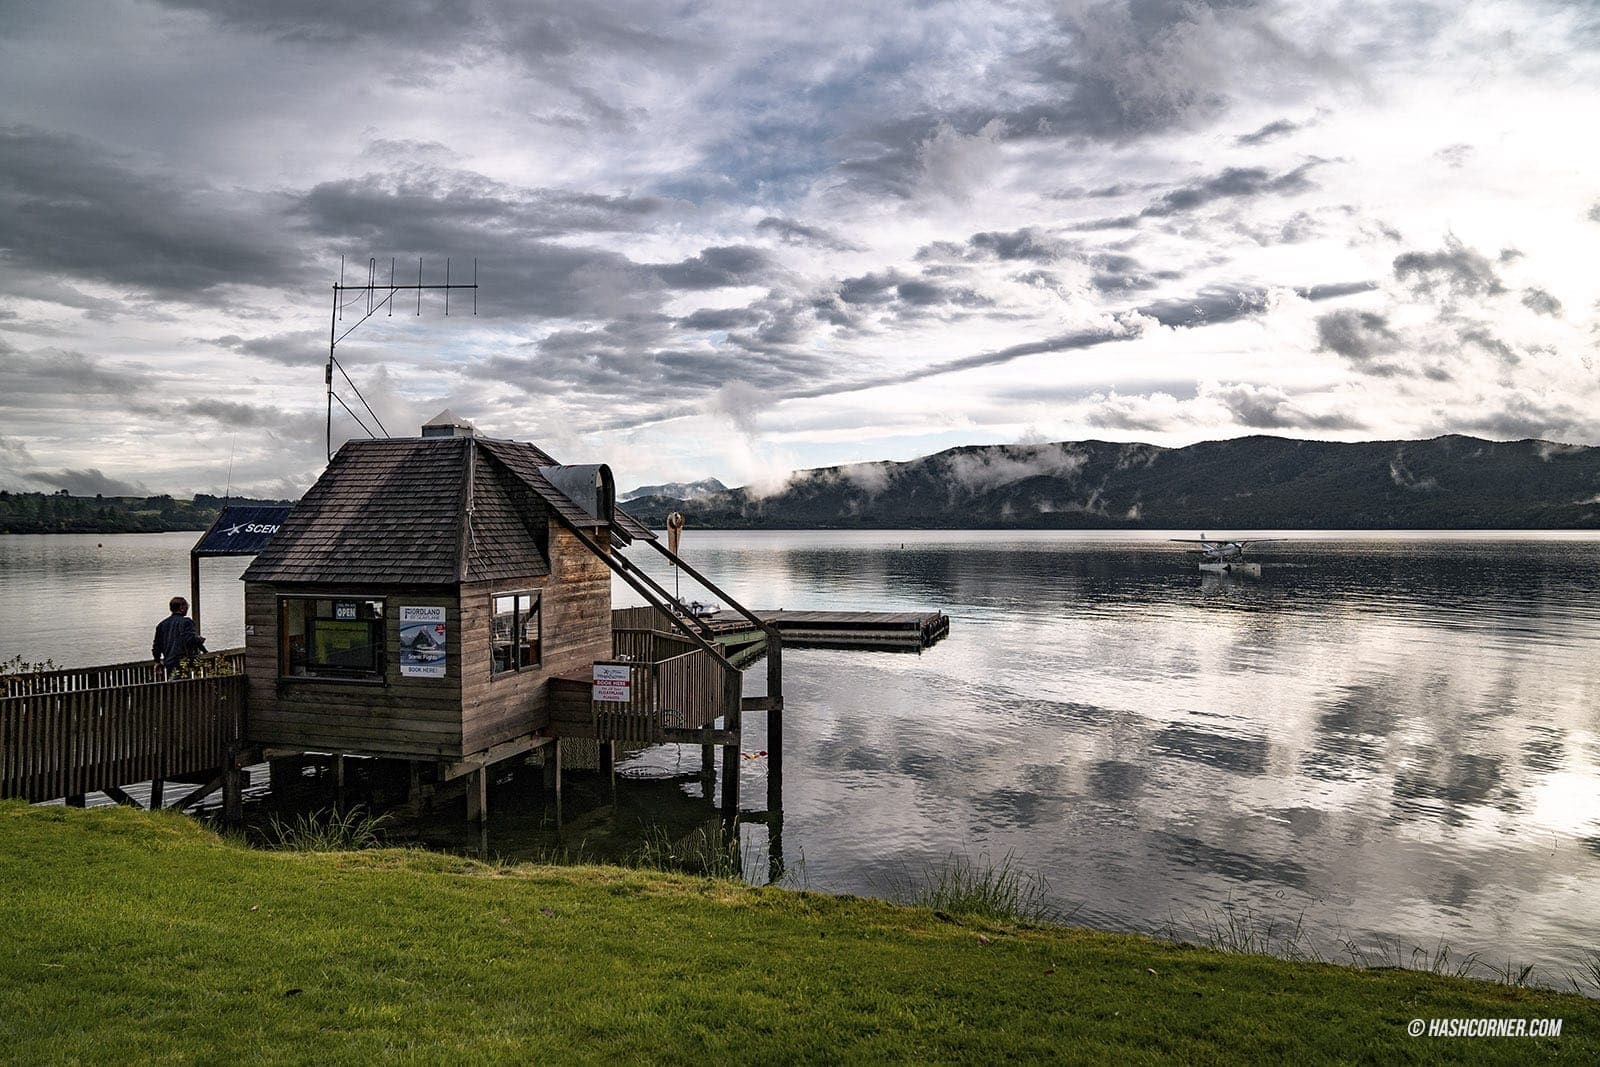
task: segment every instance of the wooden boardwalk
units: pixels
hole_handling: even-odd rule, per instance
[[[920,612],[754,610],[754,614],[764,623],[776,627],[787,647],[811,647],[876,651],[920,651],[933,645],[949,634],[949,617],[938,611]],[[742,637],[755,636],[759,633],[742,617],[723,615],[708,621],[712,631],[720,641],[737,644]]]

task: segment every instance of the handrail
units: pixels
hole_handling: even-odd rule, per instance
[[[104,665],[0,675],[0,697],[36,694],[71,692],[151,683],[178,679],[159,674],[153,661],[147,659]],[[225,660],[235,673],[243,674],[245,649],[241,647],[222,650],[193,658],[193,662],[204,664]]]

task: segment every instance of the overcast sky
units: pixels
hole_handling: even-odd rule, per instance
[[[537,441],[566,462],[609,460],[622,486],[713,474],[732,484],[771,484],[793,467],[921,455],[953,444],[1091,438],[1175,444],[1257,432],[1343,440],[1462,434],[1600,443],[1596,260],[1600,257],[1600,8],[1592,3],[1233,2],[652,4],[443,0],[328,3],[321,0],[0,1],[0,486],[88,491],[223,491],[267,495],[297,495],[321,470],[331,287],[346,256],[346,281],[365,281],[369,257],[431,282],[479,271],[478,302],[405,296],[339,344],[341,362],[395,436],[448,406],[490,434]],[[340,412],[334,440],[366,435]]]

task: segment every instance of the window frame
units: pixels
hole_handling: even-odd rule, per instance
[[[524,672],[542,669],[543,659],[542,614],[542,589],[516,589],[489,593],[488,601],[490,629],[489,658],[490,677],[492,681],[516,676]],[[526,647],[526,624],[529,617],[535,621],[534,645],[537,655],[530,663],[509,665],[503,668],[497,668],[495,655],[497,644],[496,623],[501,614],[496,610],[497,600],[526,597],[530,600],[526,615],[517,609],[514,599],[511,649]]]
[[[278,682],[371,685],[388,685],[388,625],[390,618],[386,596],[367,594],[296,594],[277,594],[278,654]],[[357,673],[335,674],[308,673],[313,669],[308,659],[316,623],[319,619],[327,623],[356,621],[366,623],[372,642],[374,668]],[[307,674],[290,673],[293,667],[287,618],[290,602],[311,602],[312,614],[305,619],[306,624]],[[318,601],[330,603],[330,612],[336,612],[335,603],[352,601],[377,606],[379,617],[341,621],[333,615],[322,617],[316,614]]]

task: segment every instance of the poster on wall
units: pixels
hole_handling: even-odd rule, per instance
[[[441,678],[446,677],[446,644],[447,624],[445,607],[412,607],[402,606],[400,610],[399,628],[400,638],[400,674],[406,677]]]

